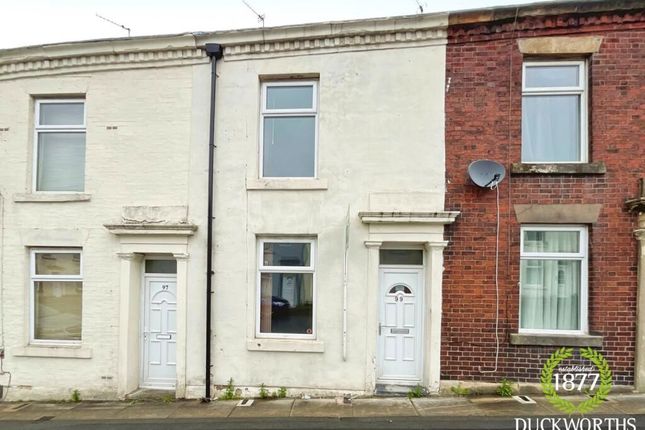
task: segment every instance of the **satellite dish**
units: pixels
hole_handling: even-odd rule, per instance
[[[468,172],[471,179],[474,183],[480,187],[487,187],[492,189],[500,183],[505,178],[505,170],[504,166],[497,162],[489,160],[478,160],[471,163],[468,168]]]

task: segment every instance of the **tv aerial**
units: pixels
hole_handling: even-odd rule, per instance
[[[131,28],[125,26],[110,19],[100,15],[98,13],[94,14],[99,18],[105,21],[121,28],[127,31],[129,38],[131,35]]]
[[[472,181],[479,187],[493,189],[505,178],[505,170],[504,166],[497,162],[490,160],[478,160],[471,163],[468,168],[468,173]]]
[[[247,1],[243,0],[241,0],[244,4],[248,8],[255,14],[257,18],[259,23],[261,23],[263,28],[264,28],[265,22],[265,14],[261,14],[256,11]]]

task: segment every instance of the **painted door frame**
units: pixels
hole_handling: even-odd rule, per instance
[[[177,313],[179,305],[178,300],[178,291],[177,274],[171,274],[167,273],[163,274],[145,273],[145,262],[146,258],[143,263],[142,283],[140,303],[141,303],[139,329],[139,339],[140,349],[139,358],[140,362],[139,367],[140,371],[139,380],[139,386],[142,388],[147,388],[163,390],[175,390],[177,385],[177,369],[175,372],[173,384],[162,384],[158,385],[150,384],[146,384],[146,369],[148,358],[148,350],[146,349],[145,328],[147,302],[146,299],[146,294],[148,287],[148,282],[152,280],[168,280],[175,283],[175,309]],[[178,336],[177,327],[175,327],[175,340],[176,356],[179,352],[177,349],[177,338]],[[159,258],[149,258],[152,259],[173,259],[161,257]]]
[[[418,280],[415,294],[417,298],[415,303],[416,321],[416,344],[417,348],[416,359],[416,377],[410,380],[393,378],[391,379],[381,377],[384,355],[383,335],[379,333],[377,340],[376,382],[381,384],[404,385],[416,385],[423,381],[423,369],[425,337],[424,324],[425,320],[424,316],[426,307],[425,296],[424,265],[379,265],[379,280],[378,311],[379,327],[382,322],[384,308],[383,303],[385,292],[384,275],[387,273],[399,272],[406,273],[414,273],[418,275]],[[399,248],[402,249],[416,249],[414,248]]]

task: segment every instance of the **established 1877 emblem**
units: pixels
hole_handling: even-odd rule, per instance
[[[546,362],[543,368],[540,379],[542,388],[548,401],[556,408],[570,415],[576,413],[584,414],[592,411],[602,404],[611,389],[612,381],[612,373],[606,360],[599,352],[589,348],[580,349],[580,356],[589,360],[594,366],[575,366],[561,367],[560,364],[573,356],[573,348],[564,347],[555,351]],[[586,381],[591,385],[587,392],[592,396],[576,405],[566,399],[559,396],[557,391],[561,389],[568,392],[577,391],[582,393]],[[596,387],[595,393],[591,394]]]

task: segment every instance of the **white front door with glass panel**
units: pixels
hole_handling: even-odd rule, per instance
[[[422,346],[422,312],[423,270],[419,268],[380,268],[380,308],[378,374],[378,381],[382,383],[401,384],[412,384],[417,383],[421,380]]]
[[[176,277],[145,277],[144,287],[143,326],[142,382],[141,386],[147,388],[174,388],[176,379]]]

